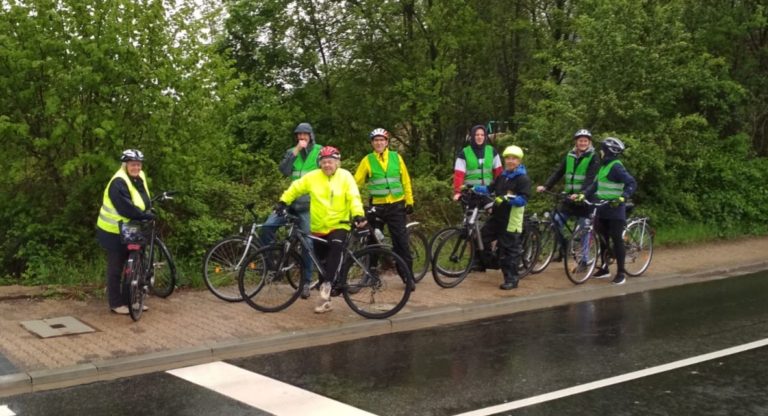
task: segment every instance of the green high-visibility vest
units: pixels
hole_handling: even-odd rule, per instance
[[[124,169],[121,167],[113,176],[110,180],[103,194],[103,200],[97,221],[97,227],[107,232],[114,234],[119,234],[119,222],[128,223],[130,219],[120,215],[109,197],[109,189],[113,181],[117,178],[123,179],[127,185],[131,198],[132,202],[138,209],[143,211],[146,207],[143,199]],[[140,171],[140,177],[143,181],[144,189],[148,197],[150,196],[146,178],[144,172]]]
[[[317,163],[317,158],[322,147],[318,144],[315,144],[305,160],[301,156],[301,151],[297,156],[293,164],[293,169],[291,175],[292,181],[300,178],[306,174],[318,168]]]
[[[481,166],[471,146],[467,146],[463,150],[466,162],[466,173],[464,181],[465,184],[474,185],[488,185],[492,183],[493,179],[493,147],[485,144],[483,163]]]
[[[575,193],[579,192],[586,178],[588,167],[595,153],[593,153],[586,157],[582,158],[580,162],[576,166],[576,155],[570,152],[566,157],[565,178],[565,192],[570,193]]]
[[[371,176],[367,183],[367,188],[371,196],[379,197],[383,197],[391,193],[393,197],[399,197],[404,195],[403,187],[401,181],[400,166],[398,154],[390,149],[389,154],[386,173],[378,160],[376,153],[371,153],[367,156],[371,171]]]
[[[616,164],[624,165],[618,160],[614,160],[600,168],[597,177],[597,190],[596,195],[598,199],[605,200],[614,200],[619,198],[622,196],[624,188],[624,183],[610,181],[607,177],[611,169]]]

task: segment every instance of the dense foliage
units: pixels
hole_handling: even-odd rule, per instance
[[[0,276],[45,281],[102,257],[92,233],[106,181],[118,166],[116,159],[123,148],[141,148],[147,156],[145,167],[153,190],[178,189],[183,196],[161,207],[165,233],[180,262],[196,266],[207,244],[243,220],[243,203],[254,200],[265,214],[287,183],[275,169],[284,150],[292,144],[291,130],[301,120],[313,123],[320,143],[340,147],[348,170],[370,149],[366,132],[379,125],[393,131],[392,144],[404,154],[415,181],[417,217],[432,227],[455,220],[458,208],[447,201],[453,160],[472,124],[490,124],[498,147],[514,143],[526,148],[526,163],[535,183],[542,183],[570,145],[570,136],[577,128],[589,128],[599,137],[615,135],[629,144],[625,163],[641,184],[636,199],[660,228],[707,227],[713,236],[765,232],[768,209],[768,101],[768,11],[761,1],[625,0],[227,0],[222,2],[183,0],[0,0],[0,170]],[[543,197],[532,199],[535,207],[548,203]]]

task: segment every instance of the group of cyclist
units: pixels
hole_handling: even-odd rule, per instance
[[[318,145],[310,123],[300,123],[294,130],[295,144],[286,151],[279,165],[280,173],[292,179],[291,185],[283,192],[263,227],[262,243],[267,244],[274,240],[275,230],[286,222],[285,213],[289,211],[300,218],[299,225],[303,231],[325,239],[327,244],[313,245],[307,241],[329,271],[337,270],[342,256],[343,244],[352,227],[365,228],[368,224],[359,189],[365,186],[376,214],[377,227],[386,224],[391,235],[393,250],[412,269],[412,261],[406,230],[407,216],[413,212],[414,200],[409,173],[401,155],[389,148],[390,132],[379,127],[368,134],[373,150],[361,160],[354,175],[341,167],[341,153],[336,147]],[[521,237],[525,207],[530,196],[531,182],[523,165],[524,149],[514,145],[506,147],[500,156],[490,142],[486,128],[480,124],[471,129],[469,145],[459,151],[454,165],[453,200],[460,200],[462,187],[471,186],[477,192],[494,197],[492,214],[482,229],[483,241],[487,251],[480,254],[480,263],[476,267],[482,270],[490,257],[491,242],[496,241],[503,278],[500,289],[509,290],[518,287],[517,265],[522,252]],[[621,233],[626,219],[625,201],[635,190],[636,182],[618,159],[625,146],[619,139],[610,137],[601,142],[599,154],[593,149],[591,132],[579,129],[574,136],[574,146],[543,186],[535,188],[539,193],[551,189],[561,178],[565,177],[565,191],[571,195],[564,212],[582,219],[587,213],[577,202],[586,198],[610,199],[612,204],[599,208],[599,230],[611,241],[618,268],[613,283],[624,283],[624,253]],[[106,187],[97,223],[97,239],[107,253],[107,288],[110,310],[115,313],[128,314],[127,290],[121,287],[121,272],[127,257],[127,247],[119,242],[119,222],[152,219],[149,188],[142,167],[144,156],[139,150],[128,149],[120,156],[121,165]],[[320,301],[314,312],[321,313],[331,310],[332,278],[319,284]],[[310,298],[312,266],[309,256],[304,253],[302,299]],[[597,272],[598,277],[610,274],[604,264]],[[554,218],[562,224],[567,217]]]

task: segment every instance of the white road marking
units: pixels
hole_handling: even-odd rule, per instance
[[[767,346],[768,338],[765,339],[681,360],[641,370],[584,384],[551,392],[490,407],[459,414],[455,416],[485,416],[542,403],[585,392],[669,371],[711,360]]]
[[[12,411],[9,409],[7,405],[0,405],[0,416],[15,416],[16,414]]]
[[[278,416],[287,415],[333,414],[335,416],[376,416],[370,413],[331,399],[238,367],[224,362],[214,362],[206,364],[166,371],[168,373],[226,396]]]

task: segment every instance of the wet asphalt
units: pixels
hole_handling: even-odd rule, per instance
[[[768,338],[768,271],[756,274],[520,313],[494,319],[388,335],[318,347],[228,361],[233,364],[381,415],[450,415],[530,397],[759,340]],[[611,414],[616,415],[755,415],[768,414],[768,349],[763,348],[500,414],[529,415]],[[18,415],[120,415],[124,414],[161,415],[262,415],[266,413],[161,372],[147,375],[56,390],[0,398],[0,408],[5,405]]]

